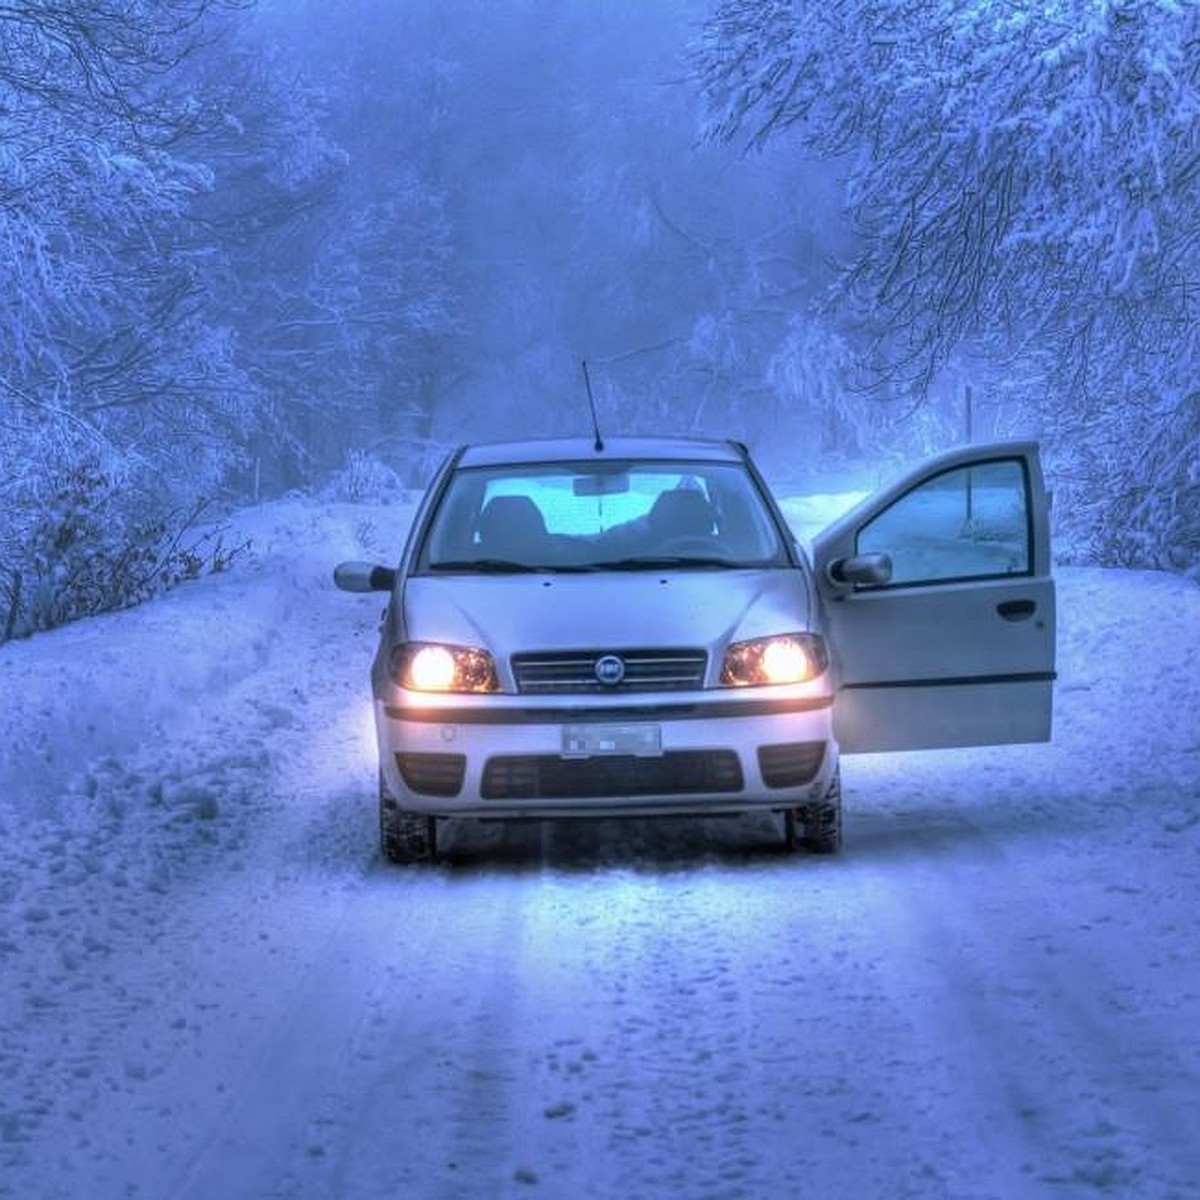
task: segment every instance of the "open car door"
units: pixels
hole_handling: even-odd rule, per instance
[[[834,708],[834,732],[845,753],[1044,741],[1050,738],[1055,657],[1055,592],[1050,563],[1048,504],[1036,443],[1003,443],[959,449],[932,459],[856,507],[813,540],[814,567],[839,686]]]

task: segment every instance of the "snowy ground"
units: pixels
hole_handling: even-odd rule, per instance
[[[366,554],[390,561],[406,513],[288,501],[244,515],[256,559],[136,609],[0,648],[0,1196],[17,1200],[458,1197],[1195,1197],[1200,1191],[1195,1115],[1200,1099],[1200,587],[1166,575],[1062,569],[1056,736],[1051,745],[848,760],[846,849],[836,860],[782,856],[770,821],[552,824],[454,831],[451,863],[427,871],[386,868],[377,857],[366,675],[380,599],[337,594],[328,579],[332,561]],[[797,522],[819,521],[833,504],[809,499],[789,506]]]

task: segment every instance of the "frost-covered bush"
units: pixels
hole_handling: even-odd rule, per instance
[[[120,474],[106,469],[98,457],[86,457],[69,464],[44,487],[29,489],[27,506],[5,525],[0,540],[0,640],[51,629],[76,619],[131,606],[174,584],[224,569],[248,548],[246,543],[225,545],[223,528],[198,526],[205,505],[199,502],[187,510],[167,508],[152,496],[140,496]]]
[[[394,503],[406,499],[405,488],[398,474],[377,456],[369,451],[354,448],[348,453],[345,466],[333,475],[321,492],[323,498],[340,502],[359,503]]]
[[[1067,561],[1094,562],[1127,567],[1146,567],[1183,572],[1200,581],[1200,396],[1193,396],[1169,411],[1145,411],[1138,420],[1126,410],[1104,414],[1085,438],[1061,428],[1052,432],[1048,466],[1055,485],[1054,516],[1060,558]]]

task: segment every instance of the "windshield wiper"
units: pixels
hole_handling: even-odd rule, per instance
[[[612,560],[597,562],[590,565],[592,570],[601,570],[628,571],[685,568],[741,569],[742,564],[725,558],[708,556],[664,555],[633,556]]]
[[[547,564],[529,563],[497,558],[481,558],[479,559],[445,560],[432,561],[429,565],[429,570],[464,571],[483,573],[588,573],[599,569],[592,564]]]
[[[498,558],[479,558],[475,559],[447,560],[432,561],[429,565],[430,569],[436,571],[455,571],[485,573],[531,573],[540,572],[547,569],[539,566],[517,561]]]
[[[431,561],[428,566],[431,571],[464,572],[487,574],[547,573],[591,573],[607,571],[628,571],[674,569],[743,569],[744,564],[718,557],[675,555],[629,556],[628,557],[581,564],[535,564],[500,558],[489,558]]]

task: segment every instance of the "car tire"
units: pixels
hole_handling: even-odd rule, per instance
[[[380,849],[384,858],[391,863],[402,865],[432,861],[436,856],[436,818],[426,814],[408,812],[400,809],[396,801],[387,791],[381,776],[379,784]]]
[[[832,854],[837,852],[841,845],[842,811],[840,768],[835,768],[824,797],[819,801],[797,810],[796,817],[804,829],[799,843],[810,852],[820,854]]]

